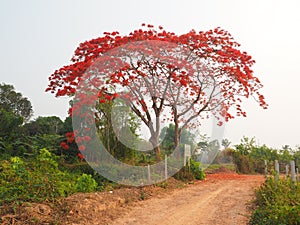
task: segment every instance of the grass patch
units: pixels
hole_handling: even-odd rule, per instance
[[[226,168],[224,169],[234,172],[236,171],[236,167],[235,164],[210,164],[205,170],[206,173],[212,173],[216,171],[221,170],[222,168]]]
[[[251,225],[293,225],[300,224],[300,184],[292,182],[291,179],[280,179],[277,184],[273,178],[268,178],[264,184],[256,191],[256,202],[257,208],[252,215],[250,222]]]

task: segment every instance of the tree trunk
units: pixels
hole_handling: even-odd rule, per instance
[[[149,141],[150,141],[153,147],[156,157],[156,161],[158,162],[162,160],[161,154],[161,150],[159,145],[158,136],[159,135],[156,134],[152,135]]]
[[[160,147],[158,146],[154,148],[155,153],[156,157],[156,161],[159,162],[162,160],[161,151]]]
[[[179,126],[177,121],[175,120],[174,136],[174,151],[177,147],[178,149],[179,150],[175,152],[175,156],[178,160],[180,157],[179,141],[180,133]]]

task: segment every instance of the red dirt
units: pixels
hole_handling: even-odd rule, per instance
[[[140,188],[123,188],[109,192],[105,192],[85,194],[77,194],[62,200],[60,205],[55,206],[48,204],[28,204],[24,207],[22,207],[18,215],[8,214],[0,217],[0,224],[13,224],[17,225],[34,224],[93,225],[116,224],[129,225],[133,224],[154,225],[160,224],[167,225],[181,225],[185,224],[194,225],[199,225],[203,224],[208,225],[247,224],[250,213],[249,206],[253,198],[254,188],[258,187],[264,180],[264,176],[241,175],[230,173],[221,173],[217,174],[208,174],[206,181],[198,181],[193,184],[184,185],[173,178],[158,186],[151,186]]]
[[[239,225],[248,223],[250,214],[249,204],[253,198],[254,188],[260,185],[264,180],[263,176],[251,176],[232,174],[210,174],[205,182],[197,182],[196,184],[184,189],[175,191],[169,195],[162,198],[153,198],[140,203],[128,210],[125,215],[121,215],[118,219],[114,220],[112,224],[136,224],[151,225],[149,224],[180,225],[186,224],[193,225],[208,225],[235,224]]]

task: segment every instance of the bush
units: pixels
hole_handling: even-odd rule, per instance
[[[83,174],[82,175],[82,176],[77,179],[76,187],[76,191],[79,192],[92,192],[96,190],[98,185],[97,186],[97,182],[93,179],[91,175]]]
[[[30,161],[24,161],[18,157],[13,157],[9,160],[3,160],[0,165],[0,205],[11,202],[17,202],[32,201],[36,202],[56,199],[57,197],[66,196],[76,192],[76,184],[79,182],[84,183],[84,181],[77,181],[78,174],[70,173],[61,171],[58,167],[57,158],[46,149],[42,149],[37,157]],[[91,181],[87,178],[86,184]],[[93,187],[93,183],[89,187]]]
[[[284,225],[293,225],[300,224],[300,206],[300,185],[292,182],[290,179],[280,179],[276,185],[274,179],[268,178],[266,182],[256,191],[256,203],[258,207],[254,212],[250,220],[250,224],[261,225],[269,225],[273,224]]]
[[[190,163],[190,167],[191,171],[195,178],[195,179],[200,180],[201,180],[205,179],[206,175],[203,170],[202,167],[201,163],[193,160],[191,158]]]
[[[178,171],[173,177],[178,180],[185,181],[191,181],[195,179],[195,178],[191,171],[189,171],[188,167],[184,167]]]
[[[191,181],[195,179],[200,180],[201,180],[205,179],[206,175],[202,168],[201,163],[193,160],[191,158],[190,163],[190,168],[187,166],[184,167],[175,174],[174,177],[175,179],[185,181]]]
[[[93,179],[97,182],[98,187],[97,190],[103,190],[105,185],[113,183],[104,177],[100,174],[95,171],[87,162],[79,162],[71,164],[69,164],[64,161],[60,161],[60,166],[61,170],[69,171],[67,172],[71,173],[84,174],[91,175]]]

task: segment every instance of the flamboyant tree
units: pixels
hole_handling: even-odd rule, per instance
[[[122,100],[141,120],[148,127],[151,136],[149,140],[153,147],[159,161],[160,155],[159,140],[162,120],[174,123],[174,146],[178,148],[180,135],[183,130],[192,127],[198,126],[201,120],[212,114],[219,120],[221,125],[223,120],[228,121],[236,116],[247,116],[241,105],[242,99],[251,96],[264,108],[268,107],[260,91],[262,86],[258,78],[254,76],[251,68],[255,62],[247,53],[239,50],[240,45],[236,42],[228,32],[218,28],[204,32],[197,32],[193,30],[185,34],[179,35],[166,31],[160,26],[158,30],[151,25],[142,24],[142,28],[122,36],[117,32],[105,32],[104,36],[81,43],[76,50],[72,60],[72,64],[63,67],[53,73],[49,78],[50,83],[46,90],[58,96],[77,96],[69,112],[82,117],[89,115],[82,109],[85,105],[101,104],[109,101],[113,102],[117,98]]]

